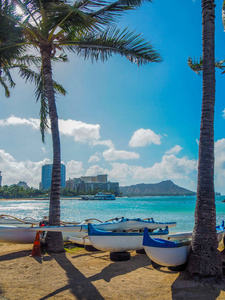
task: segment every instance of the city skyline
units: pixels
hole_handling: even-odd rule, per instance
[[[69,63],[53,65],[54,78],[64,86],[68,93],[65,97],[57,96],[57,103],[62,153],[62,162],[66,167],[66,178],[76,178],[100,174],[108,174],[109,180],[119,182],[121,186],[143,183],[155,183],[171,179],[175,184],[196,192],[197,177],[198,142],[200,129],[202,90],[202,78],[194,73],[187,65],[188,57],[199,58],[201,54],[201,0],[188,0],[184,2],[177,0],[172,0],[169,7],[158,2],[146,3],[135,11],[127,12],[117,25],[122,28],[128,27],[142,33],[145,38],[150,41],[163,58],[163,62],[151,64],[140,67],[129,62],[124,58],[116,55],[103,64],[102,62],[94,63],[69,54]],[[46,132],[46,144],[42,144],[39,129],[39,103],[35,103],[33,86],[25,83],[13,73],[17,84],[10,99],[5,99],[3,89],[0,90],[1,99],[0,124],[1,145],[0,150],[0,169],[2,173],[2,185],[9,185],[20,180],[26,181],[28,185],[38,188],[43,164],[52,164],[52,145],[50,132]],[[225,195],[225,107],[223,99],[223,89],[225,77],[217,70],[216,75],[215,140],[215,190]],[[216,58],[220,60],[224,59],[225,39],[221,18],[221,3],[216,0]]]

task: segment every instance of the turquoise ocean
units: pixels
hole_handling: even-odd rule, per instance
[[[114,201],[90,201],[74,200],[70,199],[66,200],[61,200],[61,220],[66,221],[71,221],[80,222],[90,218],[95,218],[104,221],[117,217],[136,218],[154,218],[155,221],[159,222],[176,221],[178,226],[171,228],[170,232],[185,231],[189,231],[193,229],[194,225],[194,213],[196,200],[196,196],[177,197],[173,197],[144,197],[122,198],[118,198]],[[19,218],[32,217],[36,219],[40,219],[44,216],[48,216],[49,200],[8,200],[6,201],[0,201],[0,215],[3,214],[11,215]],[[217,225],[221,224],[221,220],[225,220],[225,203],[221,202],[225,199],[225,196],[218,196],[216,200]]]

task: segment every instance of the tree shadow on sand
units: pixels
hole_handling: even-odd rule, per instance
[[[148,259],[147,255],[135,255],[137,256],[132,256],[130,261],[121,261],[113,262],[102,270],[101,272],[95,275],[88,278],[91,281],[104,280],[109,283],[111,279],[115,277],[129,273],[137,269],[148,266],[150,265],[149,258]]]
[[[30,250],[22,250],[24,251],[19,251],[3,255],[0,256],[0,262],[11,260],[24,257],[28,256],[32,253],[31,252]]]
[[[52,297],[66,290],[70,290],[71,293],[78,299],[99,300],[103,300],[104,298],[92,283],[92,282],[97,280],[102,279],[108,282],[114,277],[122,275],[133,271],[141,267],[149,266],[149,260],[147,256],[140,259],[139,255],[131,258],[132,262],[113,262],[108,266],[101,271],[100,273],[90,277],[86,277],[75,267],[67,257],[65,253],[51,255],[53,259],[58,263],[61,268],[65,270],[68,278],[69,283],[65,286],[43,297],[38,300],[44,300]]]
[[[70,290],[71,293],[78,299],[89,299],[102,300],[104,299],[93,284],[92,284],[90,280],[83,275],[70,261],[66,256],[65,252],[58,254],[52,254],[52,258],[58,263],[60,267],[66,271],[66,274],[68,278],[68,284],[61,288],[54,291],[54,292],[50,293],[44,297],[40,298],[40,300],[44,300],[52,297],[66,290]]]
[[[189,278],[185,271],[183,271],[174,282],[171,287],[172,293],[172,299],[175,300],[185,300],[189,299],[194,300],[207,300],[205,299],[213,300],[217,299],[219,296],[221,291],[225,291],[225,283],[217,284],[213,284],[209,282],[211,281],[196,281],[192,279]]]

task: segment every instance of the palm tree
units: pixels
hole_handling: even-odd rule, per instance
[[[140,35],[126,29],[122,31],[116,28],[114,24],[122,13],[128,10],[134,9],[142,4],[143,0],[122,0],[113,2],[109,2],[100,0],[64,1],[54,0],[13,0],[12,3],[17,5],[24,12],[21,17],[15,9],[13,19],[9,14],[5,14],[9,19],[14,21],[16,25],[22,32],[23,41],[20,43],[6,43],[0,47],[0,52],[6,49],[17,46],[25,46],[28,52],[32,47],[41,54],[43,80],[45,93],[48,104],[48,113],[49,113],[53,147],[53,158],[52,181],[50,197],[49,218],[50,225],[59,225],[60,221],[60,206],[61,164],[60,141],[58,125],[58,118],[54,91],[51,59],[59,52],[63,53],[67,50],[94,61],[100,60],[105,61],[114,53],[125,57],[133,63],[141,65],[151,62],[160,62],[161,60],[157,52],[152,48],[151,44],[145,41]],[[63,250],[62,238],[60,234],[56,235],[51,233],[47,242],[48,250],[58,252]]]
[[[202,0],[202,13],[203,35],[202,39],[203,45],[203,88],[202,111],[200,134],[199,147],[198,177],[197,188],[197,199],[195,211],[195,225],[193,233],[187,271],[191,277],[206,278],[210,277],[215,278],[221,278],[222,274],[222,265],[220,253],[217,249],[218,245],[216,230],[215,192],[214,189],[214,116],[215,94],[215,67],[214,44],[215,25],[214,21],[215,15],[215,5],[214,0]]]
[[[22,45],[17,45],[19,46],[15,47],[1,51],[0,56],[0,85],[4,88],[6,97],[10,97],[10,88],[14,88],[15,84],[10,73],[10,69],[15,68],[15,65],[22,68],[26,66],[20,63],[22,62],[16,61],[23,53],[24,49]],[[0,6],[0,45],[11,42],[18,43],[22,41],[20,29],[15,26],[15,22],[4,16],[7,15],[13,16],[13,10],[12,6],[9,6],[7,2],[1,1]]]

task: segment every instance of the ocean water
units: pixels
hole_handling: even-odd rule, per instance
[[[122,198],[118,198],[114,201],[95,201],[69,200],[61,200],[61,220],[66,221],[71,221],[80,222],[90,218],[95,218],[104,221],[117,217],[138,218],[149,218],[153,217],[156,222],[168,222],[173,221],[177,222],[177,226],[170,229],[170,232],[189,231],[193,229],[194,225],[194,213],[196,200],[196,196],[176,197],[169,196],[171,197],[144,197]],[[38,219],[48,215],[49,204],[49,200],[8,200],[6,201],[0,201],[0,215],[3,214],[11,215],[19,218],[32,217]],[[216,200],[217,226],[225,219],[225,203],[221,202],[225,199],[225,196],[218,196]]]

